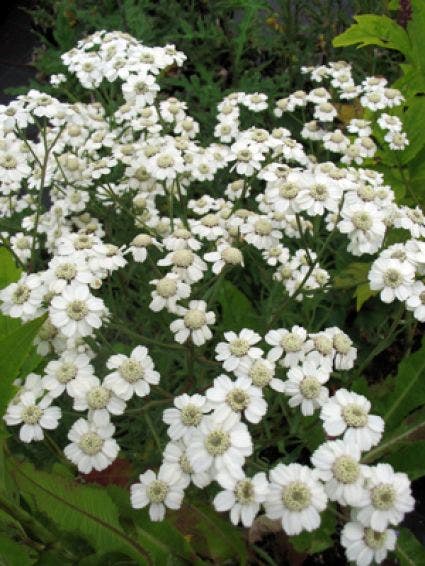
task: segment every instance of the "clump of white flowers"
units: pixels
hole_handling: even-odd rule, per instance
[[[352,520],[342,529],[341,540],[349,559],[363,565],[382,561],[395,544],[394,526],[413,508],[409,479],[386,464],[366,467],[360,459],[381,440],[385,425],[365,397],[338,387],[333,375],[353,369],[358,353],[349,336],[336,326],[313,332],[301,326],[276,327],[273,316],[263,336],[254,327],[216,333],[220,313],[214,310],[215,286],[233,269],[243,274],[247,255],[255,253],[288,300],[302,301],[332,289],[331,267],[325,256],[327,241],[339,235],[351,255],[376,254],[369,273],[370,286],[385,302],[402,301],[417,320],[425,322],[425,218],[420,210],[397,205],[383,175],[360,165],[370,163],[379,146],[373,128],[383,129],[389,147],[399,152],[409,143],[399,119],[390,112],[404,100],[401,94],[373,76],[357,86],[346,62],[302,70],[315,82],[330,81],[329,91],[324,85],[277,100],[274,111],[276,118],[301,108],[312,115],[301,131],[301,140],[332,155],[332,161],[320,162],[284,127],[240,129],[241,106],[255,113],[269,109],[266,94],[237,92],[225,97],[218,106],[215,142],[203,147],[198,140],[199,127],[182,101],[160,94],[160,74],[166,68],[182,65],[186,57],[172,45],[151,48],[122,33],[99,31],[62,56],[67,73],[93,94],[108,82],[117,86],[122,102],[111,110],[96,102],[70,104],[33,89],[0,109],[0,216],[7,219],[19,213],[22,227],[18,233],[1,232],[1,238],[24,270],[19,280],[0,291],[1,312],[24,321],[48,315],[35,344],[46,361],[44,373],[24,382],[4,415],[7,426],[20,426],[21,441],[37,441],[59,424],[61,398],[68,396],[81,415],[70,428],[64,454],[83,474],[107,468],[119,454],[113,421],[126,418],[126,403],[147,407],[149,394],[159,387],[158,361],[152,356],[142,337],[130,349],[110,351],[101,368],[92,344],[115,320],[105,303],[107,281],[116,270],[129,275],[142,268],[151,291],[138,299],[156,316],[170,315],[169,346],[186,350],[188,371],[198,348],[208,348],[200,359],[216,372],[207,388],[198,391],[196,374],[188,376],[185,393],[167,397],[163,419],[169,437],[160,471],[145,470],[131,489],[131,503],[134,508],[148,507],[151,520],[163,520],[166,508],[179,509],[189,483],[202,488],[216,481],[215,509],[230,513],[231,522],[249,527],[262,510],[291,536],[318,528],[329,500],[352,509]],[[269,399],[277,399],[303,416],[315,415],[329,438],[315,450],[310,463],[277,463],[271,470],[253,474],[249,463],[255,449],[255,427],[270,415]],[[111,241],[101,222],[87,210],[92,201],[112,214],[127,213],[135,236],[122,246]],[[368,111],[369,120],[352,119],[346,126],[338,120],[338,102],[355,99]],[[214,180],[222,170],[230,175],[218,198],[199,192],[199,183]],[[389,228],[403,228],[410,235],[404,243],[383,247]],[[25,133],[28,126],[38,127],[39,138],[32,142]],[[320,227],[327,232],[326,241],[317,248]],[[53,86],[68,81],[65,74],[52,79]],[[42,208],[48,192],[50,206]]]

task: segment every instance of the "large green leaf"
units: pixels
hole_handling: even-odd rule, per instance
[[[406,164],[412,160],[421,150],[425,144],[425,138],[424,134],[425,128],[425,102],[424,97],[416,97],[408,99],[408,110],[403,115],[403,128],[406,133],[409,140],[409,145],[400,153],[399,157],[401,164]]]
[[[394,388],[388,395],[383,398],[380,408],[383,417],[388,431],[393,429],[412,411],[425,403],[425,342],[420,349],[413,354],[402,360],[399,365],[397,374],[394,383]]]
[[[375,45],[386,48],[397,50],[403,53],[406,58],[410,58],[412,54],[410,41],[406,31],[393,20],[386,16],[368,14],[354,16],[356,22],[343,33],[334,38],[333,43],[334,47],[341,47],[359,44],[359,48],[369,45]]]
[[[400,449],[395,451],[386,457],[386,461],[394,467],[398,471],[407,473],[412,481],[425,475],[425,468],[424,464],[425,460],[425,440],[420,440],[407,445]]]
[[[13,476],[23,496],[33,512],[40,512],[46,515],[62,530],[73,533],[78,533],[81,537],[86,538],[98,553],[121,552],[134,558],[141,564],[152,563],[148,553],[138,541],[121,527],[117,508],[105,489],[78,484],[75,480],[59,475],[37,470],[30,464],[21,464],[16,461],[11,464],[10,472]]]
[[[398,538],[396,552],[398,558],[401,566],[420,566],[425,564],[425,548],[418,540],[408,528],[401,528]]]
[[[254,326],[257,319],[255,311],[251,303],[244,293],[242,292],[234,285],[229,281],[225,280],[221,282],[219,290],[217,294],[217,299],[221,306],[222,310],[221,322],[223,327],[227,330],[239,330],[243,327],[250,327]]]
[[[21,270],[17,267],[14,259],[12,254],[4,247],[0,247],[0,289],[4,288],[11,283],[17,281],[21,274]]]
[[[34,351],[33,341],[45,319],[46,315],[45,315],[27,323],[14,330],[10,333],[0,338],[0,415],[3,414],[8,402],[14,394],[13,382],[18,375],[20,370]]]
[[[19,543],[4,534],[0,533],[0,562],[1,566],[29,566],[35,563],[37,558],[34,550],[28,545]]]

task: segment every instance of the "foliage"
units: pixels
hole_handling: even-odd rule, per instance
[[[310,107],[287,109],[295,94],[277,104],[273,116],[262,116],[263,93],[253,98],[243,92],[225,97],[218,110],[230,109],[236,130],[229,140],[202,146],[197,135],[186,139],[177,128],[195,123],[169,94],[182,94],[196,106],[200,123],[214,129],[212,108],[232,84],[249,91],[259,87],[247,70],[265,62],[254,58],[259,15],[266,3],[217,2],[217,44],[227,41],[229,74],[217,81],[216,67],[207,65],[209,6],[194,29],[180,16],[183,5],[193,18],[195,7],[176,2],[176,20],[193,51],[188,74],[181,72],[182,53],[159,49],[165,62],[152,81],[159,84],[150,102],[125,97],[131,77],[100,78],[97,84],[84,84],[86,69],[68,67],[56,93],[87,101],[70,105],[33,92],[17,101],[17,118],[12,129],[3,114],[2,209],[0,356],[0,415],[6,413],[0,429],[0,558],[7,564],[201,564],[298,563],[311,554],[321,564],[331,552],[342,553],[335,536],[350,519],[350,507],[360,509],[368,504],[338,499],[320,507],[320,522],[297,527],[285,518],[265,528],[266,537],[252,545],[253,534],[236,525],[235,515],[218,514],[217,489],[234,479],[234,501],[243,505],[240,478],[264,477],[269,492],[259,501],[270,519],[276,500],[293,518],[300,500],[291,501],[285,487],[272,502],[273,471],[303,470],[326,503],[325,481],[310,457],[339,434],[329,429],[325,410],[343,389],[352,400],[355,391],[371,402],[375,428],[353,421],[344,416],[346,428],[365,432],[355,441],[343,439],[368,469],[360,489],[369,491],[376,463],[385,462],[416,480],[424,475],[425,342],[420,345],[422,310],[409,300],[424,281],[424,220],[412,221],[411,199],[396,182],[422,152],[410,110],[418,101],[408,98],[409,111],[392,110],[397,129],[405,126],[412,138],[391,151],[377,114],[360,100],[347,104],[333,84],[324,96],[340,100],[330,107],[347,148],[366,141],[366,152],[352,161],[347,151],[326,147],[326,137],[336,132],[320,104],[310,100],[324,136],[314,139],[302,133]],[[207,447],[203,426],[214,418],[244,426],[251,446],[240,463],[224,458],[208,468],[208,479],[200,491],[195,446]],[[185,449],[176,464],[166,460],[167,447],[177,447],[163,412],[178,399],[197,393],[207,400],[208,416],[187,437],[176,438]],[[359,15],[355,29],[338,40],[388,46],[411,43],[392,20]],[[71,59],[99,57],[99,65],[90,68],[89,79],[110,72],[106,41],[124,42],[128,68],[139,45],[126,35],[98,33],[67,54]],[[260,419],[249,417],[247,407],[227,394],[216,406],[217,376],[225,372],[246,380],[266,410]],[[160,310],[153,305],[159,280],[167,276],[189,287],[189,293]],[[396,552],[401,564],[419,564],[424,551],[412,533],[402,526]],[[54,41],[72,49],[75,37],[68,30],[79,21],[61,2]],[[139,28],[154,42],[165,12],[163,3],[143,3],[151,19]],[[53,365],[68,355],[87,361],[84,377],[56,375]],[[373,275],[380,260],[408,271],[406,284],[388,278],[376,286]],[[295,348],[273,337],[273,330],[289,331],[295,325],[304,327],[305,341]],[[131,384],[141,380],[148,389],[127,395],[106,384],[114,373]],[[125,373],[122,361],[138,350],[150,355],[140,374]],[[149,491],[138,501],[137,494],[151,469],[159,470],[159,492]],[[53,412],[40,438],[22,436],[23,428],[42,426],[38,409]],[[139,2],[122,2],[128,29],[140,22]],[[353,117],[370,120],[371,136],[347,129]],[[84,423],[108,438],[110,452],[100,453],[107,444],[77,431]],[[248,347],[229,333],[250,331],[262,349]],[[336,81],[350,66],[340,63],[324,67],[328,79]],[[276,380],[250,373],[259,356]],[[264,91],[285,85],[278,71],[269,83],[265,67]],[[298,372],[305,372],[301,382],[315,387],[290,394]],[[225,366],[217,342],[222,344],[240,367]],[[279,211],[287,190],[296,186],[296,202]],[[200,260],[200,276],[186,269],[187,254]],[[381,169],[394,178],[394,194],[374,172]],[[98,7],[85,6],[88,23],[98,25]],[[22,407],[30,394],[35,397],[29,415]],[[229,33],[229,12],[237,23],[237,34]],[[309,97],[315,69],[309,69],[306,84]],[[159,119],[140,126],[145,111]],[[413,499],[405,488],[405,510],[413,508]],[[164,521],[158,514],[157,503],[169,507]],[[336,189],[323,206],[323,189]],[[317,360],[312,376],[304,360]],[[229,191],[234,180],[240,182],[237,196]],[[111,26],[118,15],[111,9],[107,15]],[[261,153],[258,165],[247,149]],[[270,129],[251,128],[253,111],[256,124]],[[166,502],[163,487],[175,495]],[[383,292],[408,291],[388,298]],[[214,443],[207,454],[220,455]],[[357,419],[359,406],[348,405]],[[317,209],[301,200],[308,195]],[[385,216],[387,205],[398,214]],[[52,372],[58,384],[49,389]],[[205,332],[199,340],[199,319]]]
[[[38,81],[30,83],[37,88],[48,89],[44,79],[51,74],[63,72],[60,55],[87,34],[99,29],[126,31],[147,45],[174,43],[188,55],[188,62],[184,69],[170,73],[163,79],[163,90],[170,93],[183,93],[192,110],[193,115],[203,126],[204,135],[211,131],[212,122],[209,110],[218,103],[224,93],[236,90],[251,92],[260,90],[275,98],[300,87],[299,66],[326,63],[336,57],[330,38],[348,26],[351,8],[357,13],[372,10],[380,14],[386,10],[386,1],[355,0],[352,7],[334,1],[318,2],[282,0],[272,4],[265,0],[219,0],[195,2],[188,0],[122,0],[102,0],[96,3],[86,0],[44,0],[29,10],[41,43],[34,60]],[[379,50],[360,53],[348,48],[342,56],[353,61],[366,72],[389,75],[394,67],[393,57]],[[59,88],[59,94],[67,96],[70,90],[79,98],[85,95],[76,82],[67,92]]]
[[[420,0],[412,0],[412,18],[408,21],[406,29],[387,16],[370,14],[355,16],[356,23],[333,40],[333,45],[338,48],[356,45],[360,47],[373,45],[399,52],[401,57],[400,64],[401,76],[394,82],[394,86],[402,91],[406,98],[406,105],[403,111],[403,120],[410,143],[409,147],[397,158],[387,152],[381,153],[382,163],[377,167],[382,170],[391,184],[399,187],[398,198],[404,198],[406,202],[425,204],[425,192],[423,188],[423,158],[425,154],[425,139],[423,135],[425,124],[425,62],[423,51],[423,35],[425,27],[425,4]],[[396,1],[392,8],[399,8]]]

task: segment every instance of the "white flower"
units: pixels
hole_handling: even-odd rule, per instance
[[[334,366],[336,370],[348,370],[353,368],[357,355],[357,349],[352,346],[352,342],[349,336],[336,327],[326,329],[326,334],[332,337],[333,341],[334,359]]]
[[[317,476],[325,483],[325,490],[328,496],[331,501],[336,501],[341,505],[347,505],[356,506],[365,496],[365,487],[364,466],[360,465],[361,452],[357,445],[353,443],[349,443],[342,440],[337,440],[324,443],[312,454],[311,461],[317,472]]]
[[[53,325],[60,329],[63,334],[67,337],[79,336],[83,337],[92,334],[95,329],[99,328],[102,324],[102,318],[106,313],[106,308],[102,299],[94,297],[90,292],[88,286],[77,284],[71,284],[64,288],[60,296],[55,296],[52,300],[50,308],[50,318]]]
[[[219,342],[215,348],[216,354],[216,360],[223,362],[223,368],[227,371],[232,372],[236,372],[240,366],[247,362],[247,358],[254,360],[259,359],[263,353],[261,349],[253,346],[261,340],[261,336],[254,332],[253,330],[244,328],[237,334],[231,331],[223,334],[227,342]]]
[[[249,377],[253,385],[261,389],[262,389],[268,386],[272,389],[279,392],[283,392],[284,386],[283,381],[275,376],[276,369],[275,364],[268,359],[262,357],[254,360],[249,358],[239,365],[238,369],[234,372],[237,377]]]
[[[406,301],[410,294],[415,276],[415,270],[411,263],[406,261],[401,261],[395,258],[384,258],[380,257],[374,261],[368,274],[369,283],[371,290],[380,290],[380,297],[383,302],[388,303],[393,302],[396,298],[400,301]]]
[[[315,106],[313,117],[318,120],[324,122],[332,122],[337,115],[337,110],[333,105],[328,102],[324,102]]]
[[[19,432],[19,436],[21,441],[26,443],[43,440],[44,436],[43,429],[52,430],[57,428],[59,419],[61,418],[61,408],[54,406],[50,406],[52,400],[48,395],[37,402],[36,395],[33,391],[25,391],[19,395],[16,403],[14,402],[16,399],[10,403],[4,416],[4,420],[8,426],[22,425]]]
[[[199,426],[203,419],[205,413],[209,412],[210,408],[206,403],[206,398],[198,394],[191,395],[184,394],[174,398],[174,402],[175,408],[166,409],[163,414],[163,421],[169,425],[167,432],[169,436],[172,440],[178,440],[182,438],[189,444],[192,432]]]
[[[246,95],[242,98],[241,103],[242,104],[252,111],[257,112],[267,109],[268,106],[267,101],[267,95],[263,93],[255,93]]]
[[[205,394],[210,406],[214,409],[214,414],[218,420],[223,421],[227,419],[233,414],[243,414],[247,421],[258,424],[267,411],[267,403],[263,398],[261,389],[253,385],[250,377],[238,377],[234,382],[226,375],[223,374],[214,379],[214,385],[206,390]]]
[[[288,379],[284,383],[284,393],[290,397],[289,402],[289,406],[294,407],[301,405],[301,411],[304,416],[309,416],[313,414],[314,410],[322,406],[327,401],[329,393],[327,388],[322,385],[329,380],[331,368],[316,352],[311,352],[306,357],[301,366],[290,368],[287,373]]]
[[[379,564],[386,558],[388,551],[395,550],[397,539],[396,532],[392,529],[387,529],[381,532],[375,531],[368,527],[364,527],[359,521],[352,521],[345,524],[341,533],[341,545],[345,548],[347,560],[351,562],[355,562],[357,566],[368,566],[374,562]]]
[[[268,352],[267,357],[270,361],[275,362],[283,357],[282,363],[284,367],[291,367],[304,360],[306,353],[305,347],[307,336],[306,330],[302,327],[294,325],[291,330],[283,329],[270,330],[265,337],[265,342],[274,347]]]
[[[133,508],[138,509],[143,508],[149,505],[149,516],[152,521],[160,521],[164,519],[166,507],[173,509],[179,509],[181,505],[184,495],[184,483],[181,476],[168,467],[161,466],[157,476],[152,470],[148,470],[139,476],[140,483],[132,484],[130,488],[131,496],[131,504]]]
[[[268,489],[268,482],[265,474],[262,472],[256,474],[251,478],[245,477],[244,473],[240,478],[235,478],[225,471],[221,471],[217,476],[216,480],[224,489],[215,496],[213,503],[216,510],[221,512],[230,510],[230,516],[231,522],[237,526],[240,522],[247,528],[251,526],[260,509],[260,505],[265,501]]]
[[[131,253],[135,262],[142,263],[146,260],[147,256],[147,248],[152,245],[161,250],[161,245],[156,239],[152,237],[148,234],[139,234],[131,241],[130,245],[125,253]]]
[[[412,286],[410,290],[409,296],[406,301],[406,306],[408,310],[413,311],[413,315],[417,320],[421,322],[425,322],[425,284],[421,281],[416,281]]]
[[[378,416],[369,414],[371,406],[370,402],[363,396],[340,388],[321,409],[320,417],[323,421],[323,426],[327,434],[332,437],[339,436],[344,433],[343,439],[347,442],[357,444],[361,451],[366,451],[380,442],[384,428],[384,422],[382,418]]]
[[[252,440],[246,425],[240,422],[240,417],[235,413],[224,422],[220,422],[214,415],[207,415],[201,422],[198,428],[194,431],[187,449],[187,453],[191,466],[196,473],[211,471],[214,475],[225,467],[231,475],[238,477],[245,462],[245,458],[251,455],[253,450]]]
[[[190,284],[198,281],[203,278],[203,273],[207,268],[207,264],[190,249],[178,249],[175,251],[171,252],[164,258],[158,261],[158,266],[167,266],[172,265],[173,272],[177,274],[182,280]]]
[[[94,374],[94,369],[90,362],[90,358],[85,354],[81,354],[75,351],[67,350],[61,354],[60,359],[50,361],[45,368],[45,375],[42,380],[43,387],[47,390],[52,398],[58,397],[66,390],[70,395],[70,386],[75,379],[79,379],[84,380]]]
[[[279,464],[269,472],[270,480],[269,489],[265,503],[266,515],[272,519],[281,519],[283,529],[290,536],[299,534],[304,530],[311,532],[320,526],[320,512],[326,508],[327,498],[321,483],[315,479],[313,471],[306,466],[295,463],[290,465]]]
[[[383,214],[373,203],[363,203],[359,202],[358,204],[350,204],[344,205],[341,211],[342,220],[338,222],[337,226],[340,232],[348,234],[350,243],[347,249],[354,255],[361,255],[365,253],[371,254],[376,252],[382,244],[386,229],[383,219]]]
[[[163,278],[150,281],[150,284],[155,285],[155,290],[151,292],[152,300],[149,306],[152,311],[157,312],[165,308],[171,313],[175,313],[178,309],[176,304],[178,300],[189,298],[191,289],[188,284],[181,281],[176,273],[169,273]]]
[[[226,242],[220,242],[217,246],[217,251],[213,252],[209,252],[204,255],[205,261],[213,263],[212,272],[217,275],[220,273],[225,266],[230,266],[239,265],[244,266],[244,261],[242,253],[238,248],[232,246]]]
[[[107,425],[110,419],[110,414],[116,415],[120,415],[125,411],[126,403],[112,392],[113,391],[101,383],[100,379],[93,375],[90,375],[78,380],[74,380],[69,387],[70,394],[73,398],[73,408],[78,411],[84,411],[89,410],[89,419],[95,419],[97,423],[102,426]]]
[[[213,478],[206,472],[195,473],[190,464],[187,454],[187,446],[183,440],[176,441],[170,441],[166,446],[163,455],[163,461],[162,468],[173,475],[180,475],[185,489],[191,482],[199,488],[203,488],[210,484]]]
[[[146,397],[150,392],[150,385],[157,385],[160,380],[160,374],[154,370],[154,364],[152,358],[149,356],[147,348],[143,346],[137,346],[132,351],[129,357],[122,354],[116,354],[109,357],[106,363],[107,368],[114,371],[106,376],[103,383],[105,387],[109,388],[114,392],[116,396],[125,401],[131,399],[133,395],[140,397]]]
[[[211,311],[206,312],[207,304],[205,301],[199,301],[193,300],[189,302],[189,308],[179,307],[177,313],[183,317],[173,321],[170,325],[170,329],[174,334],[175,340],[179,343],[183,343],[187,341],[189,337],[196,346],[202,345],[208,340],[212,338],[212,333],[208,326],[215,323],[215,313]]]
[[[272,220],[265,216],[253,215],[247,218],[245,223],[240,227],[240,231],[246,241],[261,250],[277,245],[282,235],[281,231],[276,229]]]
[[[90,421],[80,418],[72,426],[68,434],[68,439],[72,442],[64,448],[64,455],[73,463],[77,466],[79,471],[85,474],[90,473],[93,469],[101,471],[109,466],[116,458],[119,451],[119,447],[117,443],[112,437],[115,431],[115,426],[111,423],[104,425],[100,425],[95,421]]]
[[[366,497],[359,501],[356,505],[357,509],[356,514],[357,519],[365,526],[382,533],[389,525],[398,525],[403,519],[405,514],[412,511],[415,503],[411,493],[410,481],[405,473],[396,473],[389,464],[379,464],[374,467],[367,468],[367,492]]]
[[[17,283],[12,283],[0,291],[0,301],[4,301],[1,307],[1,311],[5,314],[13,318],[20,318],[25,321],[31,320],[42,314],[41,307],[42,299],[45,291],[41,277],[37,274],[23,274]]]

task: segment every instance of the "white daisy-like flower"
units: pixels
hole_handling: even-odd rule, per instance
[[[407,261],[401,261],[395,258],[384,258],[380,257],[374,261],[368,274],[369,285],[372,290],[380,290],[380,297],[383,302],[388,303],[392,302],[396,299],[400,301],[406,301],[410,295],[412,286],[415,278],[415,270],[411,263]]]
[[[42,314],[41,307],[43,297],[45,290],[41,277],[37,274],[23,274],[17,283],[12,283],[0,291],[1,311],[5,314],[13,318],[20,318],[24,321],[31,320]]]
[[[173,265],[172,270],[184,281],[190,284],[198,281],[203,278],[203,273],[207,268],[207,264],[197,255],[190,249],[178,249],[175,251],[171,252],[157,262],[159,266],[168,266]]]
[[[265,216],[255,215],[247,216],[246,222],[240,226],[240,231],[246,241],[261,250],[277,245],[282,236],[281,231],[275,228],[274,223],[271,219]]]
[[[83,254],[79,254],[76,252],[73,256],[67,257],[55,256],[49,263],[49,269],[46,274],[46,281],[49,291],[60,294],[69,283],[75,281],[84,285],[90,285],[94,278],[93,273],[89,267]]]
[[[226,242],[220,242],[217,246],[217,251],[204,254],[205,261],[213,263],[212,272],[217,275],[220,273],[225,266],[230,266],[239,265],[244,266],[244,261],[242,253],[238,248],[232,246]]]
[[[78,469],[82,473],[87,474],[94,470],[101,471],[108,467],[116,458],[119,451],[119,447],[116,441],[112,437],[115,431],[114,425],[110,422],[104,425],[100,425],[95,419],[90,421],[80,418],[72,426],[68,434],[68,439],[72,442],[64,448],[64,454]]]
[[[164,519],[166,507],[172,509],[180,509],[184,495],[184,481],[182,477],[171,468],[166,466],[161,466],[157,475],[151,470],[149,470],[139,476],[139,482],[130,486],[131,497],[131,506],[136,509],[144,508],[149,505],[149,516],[152,521],[161,521]]]
[[[247,358],[254,360],[261,358],[264,352],[259,348],[253,346],[261,340],[261,336],[250,329],[244,328],[237,334],[232,331],[224,333],[225,342],[218,343],[215,349],[217,361],[223,362],[223,368],[227,371],[232,372],[236,372],[240,366],[248,361]]]
[[[191,300],[187,309],[183,307],[179,307],[176,313],[183,317],[173,321],[170,325],[170,329],[174,334],[174,339],[179,343],[185,343],[190,337],[192,341],[196,346],[200,346],[212,338],[212,333],[209,326],[214,324],[216,319],[214,311],[206,311],[208,304],[204,301]]]
[[[188,298],[190,295],[191,290],[190,285],[181,281],[176,273],[169,273],[163,278],[150,281],[150,284],[155,285],[155,290],[153,290],[151,294],[152,298],[149,308],[154,312],[158,312],[165,308],[171,313],[176,313],[178,309],[177,305],[177,301]]]
[[[337,111],[335,107],[331,103],[327,102],[324,102],[315,106],[313,117],[318,120],[322,122],[332,122],[337,115]]]
[[[302,414],[306,416],[312,415],[316,409],[322,406],[327,401],[329,393],[327,388],[323,386],[329,379],[332,368],[316,352],[310,352],[306,357],[301,366],[291,367],[288,371],[287,375],[288,379],[284,383],[284,393],[290,397],[289,402],[289,406],[294,407],[300,406]]]
[[[94,374],[94,368],[90,363],[90,359],[86,354],[82,353],[81,354],[76,351],[67,350],[61,354],[59,359],[50,361],[45,368],[45,375],[42,380],[42,384],[44,388],[49,394],[53,398],[59,397],[65,390],[70,394],[70,386],[75,379],[79,379],[84,380]]]
[[[338,222],[337,226],[340,232],[347,234],[350,240],[348,251],[355,255],[369,254],[374,253],[378,250],[382,243],[385,235],[386,229],[383,219],[383,213],[372,203],[363,203],[359,202],[358,204],[350,204],[344,205],[341,211],[342,220]]]
[[[76,283],[68,285],[59,296],[55,296],[52,300],[49,313],[50,319],[53,325],[57,327],[67,337],[79,336],[83,337],[92,334],[94,330],[101,327],[102,323],[102,318],[106,315],[107,311],[104,303],[102,299],[95,297],[91,294],[88,286]]]
[[[6,413],[3,418],[8,426],[12,426],[21,425],[19,435],[21,441],[27,443],[34,441],[39,441],[44,439],[43,429],[50,430],[56,429],[61,416],[61,409],[55,406],[51,406],[52,398],[47,395],[38,401],[34,391],[27,390],[22,393],[9,404]]]
[[[220,512],[226,511],[230,511],[230,520],[235,525],[241,524],[247,528],[251,527],[254,520],[260,509],[261,504],[265,501],[268,490],[268,482],[265,473],[261,472],[256,474],[251,478],[244,476],[235,478],[225,471],[220,471],[215,480],[225,489],[217,494],[214,499],[213,504],[216,510]]]
[[[197,394],[190,396],[186,393],[174,398],[174,404],[175,408],[169,408],[164,411],[163,416],[163,421],[169,425],[167,432],[169,436],[172,440],[178,440],[183,438],[186,443],[189,443],[193,432],[201,423],[204,417],[205,413],[209,412],[211,408],[207,405],[205,396]]]
[[[320,526],[320,512],[326,508],[327,498],[322,484],[315,478],[313,470],[296,463],[287,465],[279,464],[269,472],[270,481],[269,488],[265,504],[266,515],[271,519],[281,519],[283,530],[290,536],[299,534],[304,530],[311,532]]]
[[[90,420],[94,418],[99,425],[104,426],[110,421],[110,415],[122,415],[127,404],[120,398],[94,375],[90,375],[81,379],[72,381],[69,386],[70,395],[73,397],[73,408],[77,411],[89,411],[88,416]]]
[[[246,425],[240,421],[240,416],[235,413],[224,422],[220,422],[214,415],[207,415],[201,422],[199,426],[193,433],[187,449],[187,453],[191,466],[196,473],[211,471],[213,475],[225,468],[232,476],[239,477],[246,458],[252,454],[253,446],[250,434]]]
[[[205,487],[211,483],[213,479],[210,474],[205,472],[195,473],[190,464],[187,454],[187,446],[183,440],[176,441],[170,441],[166,446],[163,455],[163,460],[162,467],[174,475],[181,475],[183,485],[185,489],[191,482],[200,489]]]
[[[409,296],[406,301],[406,308],[413,312],[413,316],[420,322],[425,322],[425,284],[421,281],[416,281],[412,286],[410,290]]]
[[[227,420],[233,413],[239,414],[243,414],[247,421],[258,424],[267,411],[267,404],[262,395],[262,390],[254,385],[249,377],[238,377],[234,382],[226,375],[223,374],[214,379],[214,383],[212,387],[208,388],[205,393],[208,402],[218,420],[223,421]]]
[[[323,428],[329,436],[334,437],[339,436],[344,433],[343,439],[347,442],[357,444],[361,451],[366,451],[378,444],[382,436],[384,428],[384,422],[382,418],[376,415],[369,414],[371,405],[367,398],[354,392],[350,392],[345,389],[340,389],[323,406],[319,417],[323,420]]]
[[[154,368],[153,359],[149,356],[147,348],[143,346],[137,346],[132,351],[129,357],[122,354],[116,354],[109,357],[106,363],[106,367],[111,370],[116,370],[107,375],[104,380],[103,385],[113,391],[116,396],[125,401],[131,399],[133,395],[140,397],[146,397],[150,392],[150,385],[157,385],[160,380],[160,374]]]
[[[364,525],[371,528],[376,531],[383,532],[390,525],[398,525],[403,519],[405,514],[413,510],[415,502],[411,494],[411,490],[409,478],[405,473],[395,472],[390,464],[379,464],[378,465],[367,469],[367,495],[365,499],[357,503],[356,507],[358,507],[356,514],[358,520]]]
[[[134,237],[125,253],[128,254],[130,252],[135,262],[142,263],[146,260],[149,246],[153,246],[157,248],[157,249],[161,249],[161,244],[154,238],[148,234],[139,234],[135,237]]]
[[[349,443],[342,440],[336,440],[324,443],[315,450],[311,457],[311,461],[317,472],[317,476],[325,483],[325,490],[328,496],[331,501],[336,501],[341,505],[347,505],[356,506],[358,502],[364,500],[366,493],[365,485],[364,466],[360,465],[361,452],[357,445],[353,443]]]
[[[357,355],[357,349],[352,345],[353,343],[349,336],[336,327],[326,329],[326,334],[332,337],[333,343],[334,357],[333,362],[336,370],[348,370],[353,368]]]
[[[387,529],[381,532],[372,529],[363,525],[358,521],[351,521],[345,524],[341,532],[341,544],[345,549],[347,560],[354,563],[358,566],[368,566],[373,563],[380,564],[386,557],[389,551],[394,551],[396,546],[397,538],[396,532],[392,529]]]
[[[306,353],[305,347],[307,338],[307,331],[302,327],[296,325],[291,328],[291,330],[283,329],[270,330],[265,337],[265,341],[270,345],[274,347],[268,352],[267,357],[270,361],[274,362],[282,359],[282,365],[285,367],[291,367],[304,360]]]

